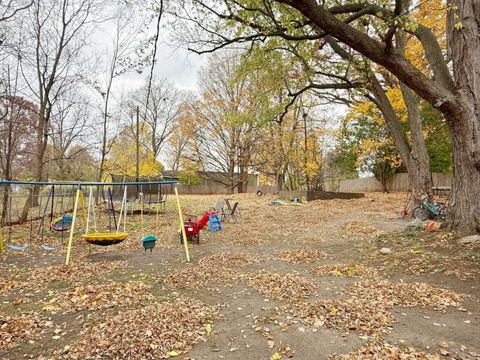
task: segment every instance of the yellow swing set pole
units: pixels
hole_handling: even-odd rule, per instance
[[[180,227],[183,240],[184,248],[187,262],[190,262],[190,258],[189,254],[187,237],[185,231],[183,224],[183,217],[181,209],[177,186],[176,188],[176,185],[174,188],[176,199],[180,223]]]
[[[81,189],[79,186],[77,189],[75,200],[71,226],[66,257],[65,264],[66,265],[68,265],[70,260],[71,248],[73,240],[74,231],[77,213],[77,209],[80,197],[81,197]]]

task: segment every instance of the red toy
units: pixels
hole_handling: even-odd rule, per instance
[[[188,221],[184,221],[184,227],[185,233],[189,242],[194,242],[199,244],[200,236],[200,230],[204,228],[208,222],[211,215],[216,215],[216,212],[210,212],[206,211],[203,215],[197,222],[193,221],[189,217]],[[180,232],[180,241],[183,245],[183,238]]]

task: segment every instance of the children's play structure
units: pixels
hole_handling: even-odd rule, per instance
[[[184,231],[187,237],[188,241],[193,242],[199,244],[200,240],[200,231],[209,223],[209,229],[213,234],[213,232],[222,230],[221,222],[218,215],[216,211],[208,212],[207,210],[203,215],[198,221],[194,221],[190,218],[184,222]],[[183,237],[181,232],[180,235],[180,242],[183,243]]]
[[[135,188],[138,197],[134,203],[140,210],[140,221],[141,235],[139,241],[146,251],[154,248],[157,237],[153,234],[145,234],[144,219],[144,209],[145,199],[141,188],[150,188],[154,185],[158,189],[167,186],[173,186],[174,190],[179,219],[179,226],[184,246],[186,261],[190,261],[186,230],[184,224],[178,192],[175,181],[129,182],[112,182],[108,183],[98,182],[34,182],[12,181],[0,181],[0,186],[4,187],[4,207],[7,211],[8,235],[8,243],[11,239],[13,187],[18,191],[22,187],[27,187],[29,196],[33,205],[36,195],[39,214],[35,220],[39,220],[37,235],[43,237],[45,219],[48,211],[50,219],[50,230],[63,236],[63,232],[69,232],[65,262],[66,266],[70,262],[73,239],[76,231],[82,231],[81,237],[91,245],[102,246],[110,246],[120,243],[128,238],[129,234],[126,230],[127,214],[132,203],[128,198],[129,188]],[[9,249],[19,251],[25,250],[30,244],[22,245],[6,244]],[[164,196],[160,197],[160,189],[155,202],[150,194],[149,205],[155,203],[164,205]],[[100,213],[107,214],[108,220],[107,229],[101,228]],[[49,187],[47,198],[44,204],[40,204],[42,197],[39,193]],[[115,204],[113,192],[122,194],[120,202]],[[45,251],[52,251],[58,248],[41,244],[41,248]],[[30,216],[30,240],[32,239],[34,218]],[[156,206],[156,230],[159,223],[158,218],[160,206]],[[84,229],[78,228],[80,215],[83,219]],[[87,202],[85,192],[88,192]],[[60,212],[61,216],[54,216]],[[163,194],[167,193],[163,190]]]

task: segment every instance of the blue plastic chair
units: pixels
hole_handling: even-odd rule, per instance
[[[214,215],[210,215],[209,220],[209,229],[212,233],[216,231],[221,231],[222,229],[222,225],[220,220],[218,214]]]

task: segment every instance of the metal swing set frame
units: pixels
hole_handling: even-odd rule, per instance
[[[79,205],[86,225],[85,232],[82,236],[89,244],[104,246],[120,243],[128,237],[126,230],[127,200],[127,186],[154,185],[173,185],[174,189],[179,219],[179,226],[182,233],[186,261],[190,262],[187,238],[185,232],[183,224],[183,218],[176,181],[133,182],[37,182],[15,181],[0,181],[0,186],[14,185],[47,186],[74,186],[76,189],[73,210],[69,232],[68,244],[65,261],[66,265],[70,264],[71,252],[75,230],[75,226],[77,223],[78,211]],[[93,187],[104,187],[106,186],[124,186],[124,190],[118,224],[115,219],[115,232],[104,233],[96,232],[96,224],[92,191]],[[92,212],[95,233],[89,233],[90,212]],[[86,207],[83,189],[89,187],[88,206]],[[109,206],[113,206],[113,200],[110,192],[109,197],[110,202]],[[120,227],[122,220],[123,215],[123,232],[120,232]],[[110,209],[114,212],[114,208]]]

